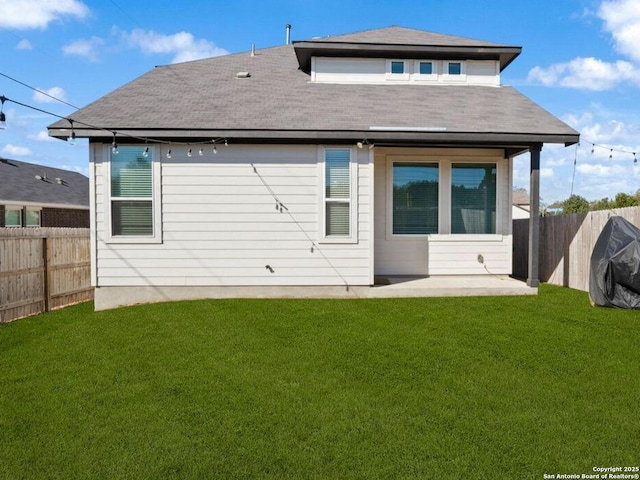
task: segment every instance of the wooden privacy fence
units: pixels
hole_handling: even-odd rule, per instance
[[[594,246],[605,224],[611,216],[620,216],[640,227],[640,206],[612,210],[544,217],[540,217],[539,272],[540,280],[551,284],[573,288],[585,291],[589,290],[590,259]],[[513,241],[514,245],[513,264],[513,275],[526,279],[528,268],[527,264],[528,252],[528,219],[513,221]]]
[[[93,291],[90,274],[90,234],[88,229],[58,228],[0,228],[0,323],[4,323],[20,318],[44,312],[93,299]]]

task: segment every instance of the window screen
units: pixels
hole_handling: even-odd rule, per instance
[[[350,236],[351,189],[350,162],[350,149],[327,149],[325,152],[325,236]]]

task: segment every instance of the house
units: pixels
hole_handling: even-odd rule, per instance
[[[522,219],[526,219],[530,217],[530,197],[528,193],[525,189],[517,188],[512,193],[512,216],[513,220]]]
[[[61,169],[9,159],[0,158],[0,227],[66,227],[89,228],[89,179],[82,174]]]
[[[366,295],[377,277],[414,276],[434,278],[453,275],[490,278],[511,274],[512,245],[511,204],[513,156],[531,151],[532,230],[528,285],[537,287],[537,229],[540,155],[543,143],[575,144],[580,134],[510,87],[501,85],[500,74],[521,52],[522,48],[393,26],[351,34],[311,39],[256,51],[158,67],[49,127],[49,135],[67,139],[71,128],[90,141],[91,226],[94,231],[93,270],[97,309],[130,303],[197,297]]]

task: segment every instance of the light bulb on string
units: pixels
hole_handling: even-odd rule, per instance
[[[592,144],[591,154],[594,154],[595,148],[595,144]]]
[[[610,152],[609,159],[612,159],[613,149],[610,149]]]
[[[168,149],[166,156],[167,159],[171,159],[172,157],[172,153],[171,149]]]
[[[0,98],[0,129],[5,129],[7,128],[6,123],[6,116],[4,112],[3,111],[4,102],[6,101],[6,97],[2,96]]]
[[[147,145],[144,150],[142,156],[143,154],[143,157],[147,158],[149,154],[149,148]]]
[[[76,135],[74,130],[73,121],[72,119],[67,120],[69,121],[71,128],[71,132],[67,140],[70,145],[75,145],[76,141]]]
[[[188,157],[192,157],[192,149],[189,147],[187,154]]]
[[[217,149],[215,143],[213,146],[213,153],[216,154],[217,154]]]
[[[112,151],[113,154],[116,155],[119,153],[118,145],[116,141],[116,132],[113,132]]]
[[[204,152],[203,153],[203,148],[200,148],[198,154],[199,156],[203,156]]]

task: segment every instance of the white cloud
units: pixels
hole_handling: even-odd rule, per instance
[[[42,130],[37,133],[38,134],[33,134],[27,135],[27,138],[34,141],[43,142],[58,142],[58,140],[48,135],[47,131]]]
[[[184,31],[170,35],[161,34],[153,31],[147,31],[140,29],[135,29],[130,32],[120,32],[121,37],[128,46],[134,48],[139,48],[144,54],[173,54],[172,63],[176,63],[228,54],[229,52],[204,39],[197,39],[190,33]]]
[[[611,0],[607,1],[603,1],[598,11],[598,15],[604,22],[605,30],[611,34],[615,42],[616,50],[622,54],[631,58],[636,62],[640,62],[640,50],[637,48],[640,43],[640,2],[637,0]]]
[[[32,50],[33,48],[32,44],[27,40],[25,39],[21,40],[20,40],[16,47],[17,50]]]
[[[603,0],[595,14],[603,23],[604,31],[612,37],[615,50],[628,59],[609,62],[591,57],[586,58],[578,57],[566,62],[554,64],[547,67],[537,66],[530,70],[528,77],[529,81],[552,87],[564,87],[595,91],[608,90],[627,83],[640,87],[640,50],[638,46],[640,42],[640,2],[636,0]]]
[[[11,144],[6,144],[3,148],[1,152],[2,154],[10,156],[27,156],[32,154],[31,150],[25,147],[15,146]]]
[[[548,86],[557,86],[596,91],[608,90],[624,82],[640,83],[640,70],[630,62],[620,60],[610,63],[591,57],[586,58],[578,57],[568,62],[555,64],[545,68],[536,66],[528,73],[528,81]]]
[[[543,179],[550,179],[554,177],[554,172],[553,168],[545,167],[540,169],[540,177]]]
[[[106,42],[101,38],[95,36],[89,39],[80,39],[67,45],[63,46],[63,53],[67,55],[75,55],[86,58],[91,62],[98,62],[98,49]]]
[[[37,102],[44,103],[54,103],[57,101],[50,97],[54,97],[67,102],[67,95],[65,91],[60,87],[53,87],[47,90],[40,88],[37,89],[51,96],[48,96],[35,90],[32,99]]]
[[[89,8],[82,2],[77,0],[0,0],[0,27],[16,29],[45,29],[52,21],[59,20],[65,17],[73,17],[79,19],[86,18],[90,12]]]

